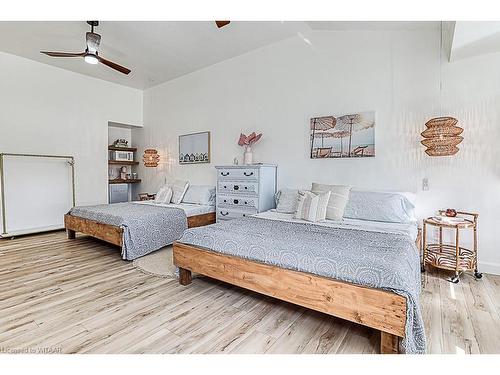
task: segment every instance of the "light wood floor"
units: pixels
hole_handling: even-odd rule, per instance
[[[79,237],[74,241],[67,240],[63,231],[9,240],[0,240],[0,352],[32,351],[75,353],[378,353],[379,335],[373,330],[205,278],[196,278],[190,286],[182,287],[175,281],[146,275],[133,268],[132,263],[122,261],[116,248],[86,237]],[[471,276],[465,275],[459,284],[451,284],[436,274],[426,274],[423,278],[422,309],[426,327],[429,353],[500,353],[500,276],[486,275],[479,282]]]

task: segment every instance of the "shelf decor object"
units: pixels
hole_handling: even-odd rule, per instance
[[[146,149],[143,156],[143,160],[145,167],[157,167],[159,163],[160,157],[157,150],[155,149]]]
[[[426,218],[423,222],[423,262],[422,271],[425,271],[425,265],[430,265],[434,267],[455,272],[454,276],[448,280],[454,283],[458,283],[460,274],[465,271],[473,271],[476,279],[480,279],[482,275],[477,268],[477,228],[478,214],[456,211],[457,216],[453,217],[446,216],[446,210],[439,210],[439,216]],[[471,249],[460,246],[460,230],[473,229],[473,248]],[[438,227],[439,231],[439,243],[428,243],[427,236],[428,226]],[[443,244],[443,229],[452,229],[455,233],[455,244]]]
[[[460,135],[463,131],[463,129],[457,126],[458,120],[452,117],[438,117],[427,121],[425,125],[427,129],[422,132],[421,134],[424,139],[420,142],[428,148],[425,151],[428,156],[450,156],[456,154],[460,149],[456,146],[461,143],[463,139]]]

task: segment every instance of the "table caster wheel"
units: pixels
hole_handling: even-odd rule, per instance
[[[421,268],[421,273],[425,273],[425,266],[422,265]]]
[[[455,275],[455,276],[449,279],[449,281],[455,284],[456,284],[460,281],[459,276],[460,275]]]
[[[479,270],[475,270],[474,273],[475,278],[477,279],[481,279],[483,275],[481,275],[483,274],[477,271]]]

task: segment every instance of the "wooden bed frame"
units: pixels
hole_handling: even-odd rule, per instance
[[[359,286],[354,284],[303,272],[294,271],[241,258],[205,250],[195,246],[174,242],[173,249],[173,256],[174,264],[180,269],[180,276],[179,281],[181,285],[189,285],[192,280],[192,271],[197,273],[282,300],[373,328],[381,332],[380,351],[384,354],[398,354],[400,341],[405,335],[406,311],[406,298],[391,292],[373,288]],[[417,248],[420,249],[421,236],[420,229],[416,241]]]
[[[122,237],[123,231],[120,227],[102,223],[66,214],[64,217],[65,228],[69,239],[76,239],[76,232],[80,232],[102,240],[115,245],[122,247]],[[187,218],[189,228],[207,225],[215,223],[216,219],[216,214],[214,212],[192,216]]]

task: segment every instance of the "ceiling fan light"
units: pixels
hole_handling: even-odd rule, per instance
[[[96,64],[98,64],[98,60],[96,56],[93,54],[86,54],[84,57],[84,61],[87,63],[95,65]]]

